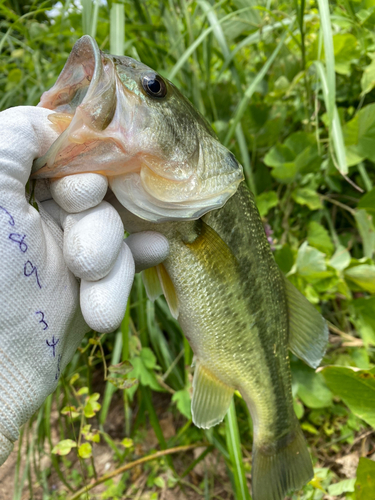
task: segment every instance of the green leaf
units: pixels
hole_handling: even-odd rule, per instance
[[[360,298],[353,301],[352,303],[355,313],[358,318],[353,320],[354,323],[357,330],[361,336],[366,346],[370,344],[375,345],[375,297],[371,297],[367,298]]]
[[[364,195],[360,200],[357,206],[360,209],[364,209],[369,213],[373,215],[375,215],[375,188],[373,188],[373,189]]]
[[[357,40],[354,35],[350,34],[337,34],[333,36],[334,51],[335,63],[335,71],[340,74],[345,75],[350,75],[351,65],[354,61],[359,55],[359,52],[357,46]]]
[[[308,232],[307,239],[309,244],[317,249],[322,251],[327,254],[331,254],[333,252],[334,248],[333,244],[330,238],[328,231],[320,224],[314,221],[310,221],[308,228]]]
[[[99,393],[95,393],[86,398],[86,402],[84,408],[84,414],[86,418],[90,418],[94,417],[96,413],[100,410],[101,406],[97,401],[99,399],[100,395]]]
[[[371,265],[363,264],[345,270],[345,276],[353,282],[362,289],[371,293],[375,293],[375,265]]]
[[[362,95],[369,93],[375,86],[375,54],[366,54],[372,59],[370,64],[364,68],[363,74],[361,80]]]
[[[264,217],[268,213],[271,208],[275,207],[278,203],[278,199],[277,195],[275,191],[269,191],[261,194],[256,198],[256,203],[261,216],[262,217]]]
[[[372,258],[375,251],[375,229],[373,223],[373,216],[367,213],[367,211],[363,209],[355,210],[355,214],[354,216],[357,224],[358,230],[361,236],[363,243],[363,253],[364,257],[368,258]]]
[[[343,400],[353,413],[364,420],[373,427],[375,427],[375,369],[369,370],[362,370],[356,371],[352,368],[335,366],[328,366],[321,371],[329,388]]]
[[[150,369],[154,369],[156,366],[156,358],[154,354],[151,349],[146,347],[141,350],[140,355],[141,358],[146,367]]]
[[[357,470],[357,479],[355,485],[356,496],[356,500],[374,500],[375,482],[375,462],[367,458],[361,457],[359,463]]]
[[[66,406],[61,410],[61,414],[65,415],[69,415],[71,418],[75,418],[79,416],[81,413],[81,409],[77,410],[78,409],[74,406]]]
[[[121,442],[122,445],[126,448],[130,448],[134,446],[133,440],[129,438],[124,438]]]
[[[85,459],[91,457],[92,455],[92,447],[90,443],[85,443],[81,445],[80,445],[78,449],[78,453],[80,457]]]
[[[306,205],[312,210],[316,210],[322,208],[323,206],[320,199],[318,195],[314,190],[307,188],[298,188],[292,192],[292,197],[298,204],[302,205]]]
[[[307,242],[304,242],[300,247],[298,251],[296,265],[298,273],[302,276],[308,276],[316,274],[326,270],[325,258],[325,254],[314,248],[310,246],[309,247]]]
[[[331,258],[329,262],[330,266],[334,268],[339,271],[341,271],[348,267],[351,261],[351,256],[349,252],[346,248],[341,245],[337,248],[337,249],[334,254]]]
[[[161,391],[163,390],[160,385],[157,381],[156,377],[153,371],[148,369],[141,357],[135,357],[131,359],[134,368],[132,372],[128,376],[139,380],[144,386],[148,386],[157,391]],[[144,348],[151,352],[149,348]]]
[[[339,482],[331,485],[328,487],[328,491],[329,495],[336,496],[344,494],[342,493],[350,492],[354,492],[355,488],[356,478],[352,478],[350,479],[346,479]]]
[[[121,363],[109,366],[108,370],[112,373],[123,375],[130,373],[133,368],[133,367],[129,361],[126,360],[122,362]]]
[[[71,450],[73,448],[77,447],[77,443],[74,441],[70,439],[60,441],[56,446],[54,446],[51,453],[63,456],[68,454]]]
[[[187,419],[191,419],[191,400],[189,392],[186,388],[181,390],[177,391],[173,394],[172,399],[172,401],[176,403],[177,408],[183,416],[184,415]]]
[[[322,375],[316,372],[301,362],[299,362],[294,364],[292,368],[293,382],[298,384],[297,389],[297,395],[306,406],[310,408],[322,408],[331,406],[332,402],[332,394],[325,382]]]
[[[284,274],[287,274],[292,268],[294,261],[294,257],[293,253],[291,249],[288,245],[284,245],[281,249],[278,249],[275,253],[275,258],[276,262]]]

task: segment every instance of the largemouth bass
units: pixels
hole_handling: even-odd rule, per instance
[[[112,189],[122,206],[127,208],[126,229],[131,233],[147,230],[157,231],[167,236],[171,252],[164,263],[142,273],[147,292],[152,301],[163,291],[173,316],[178,319],[195,355],[192,404],[193,422],[199,427],[208,428],[222,421],[236,389],[242,394],[252,416],[254,429],[252,487],[254,500],[281,500],[289,491],[300,488],[313,477],[312,464],[303,435],[293,409],[289,360],[289,349],[315,369],[322,359],[328,337],[326,322],[310,303],[285,279],[274,261],[253,196],[242,181],[241,168],[231,153],[220,145],[206,122],[172,84],[142,64],[127,57],[112,56],[101,53],[92,39],[84,37],[76,45],[56,85],[42,97],[41,104],[59,112],[51,118],[62,134],[47,154],[36,162],[34,177],[55,177],[82,172],[98,172],[109,176]]]

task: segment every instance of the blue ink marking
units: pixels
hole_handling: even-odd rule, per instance
[[[21,251],[21,252],[25,253],[27,251],[28,247],[24,240],[26,237],[26,235],[23,235],[23,236],[17,233],[13,233],[9,234],[9,239],[14,242],[18,244]]]
[[[60,375],[60,371],[61,369],[60,367],[62,355],[60,353],[58,356],[57,367],[57,371],[55,375],[55,380],[59,380],[58,379]]]
[[[40,319],[39,323],[42,323],[46,326],[42,329],[45,330],[48,328],[48,325],[44,319],[44,313],[42,311],[38,311],[34,313],[36,314],[40,314],[42,315],[42,319]]]
[[[0,209],[4,211],[8,216],[10,220],[8,221],[11,226],[14,226],[15,224],[14,218],[13,217],[4,207],[0,206]]]
[[[34,266],[29,260],[25,263],[24,268],[24,275],[27,277],[31,276],[34,272],[35,274],[36,280],[38,285],[41,290],[42,287],[40,283],[36,266]],[[28,268],[28,264],[31,268],[30,272],[28,269]]]
[[[50,347],[52,347],[53,357],[55,357],[55,348],[59,342],[59,339],[55,339],[53,335],[51,342],[51,343],[47,340],[46,339],[46,344]]]

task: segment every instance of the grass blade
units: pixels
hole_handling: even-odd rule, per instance
[[[110,53],[114,55],[124,55],[125,31],[125,19],[124,4],[113,3],[110,14]]]
[[[257,86],[265,76],[278,54],[284,43],[287,33],[286,31],[281,38],[281,39],[271,56],[264,65],[255,78],[251,83],[245,92],[244,95],[239,103],[233,120],[230,128],[225,139],[224,144],[227,147],[236,130],[236,128],[245,112],[247,108],[249,102],[252,96],[255,91]]]
[[[233,399],[225,419],[226,439],[228,451],[229,451],[230,459],[232,465],[236,494],[235,496],[236,500],[251,500],[250,494],[247,487],[245,474],[242,457],[240,438],[234,402]]]
[[[322,63],[318,61],[315,63],[322,85],[324,99],[329,121],[329,135],[331,139],[335,155],[334,164],[341,174],[345,176],[348,172],[348,168],[346,160],[344,140],[336,104],[336,100],[335,91],[336,87],[335,70],[335,62],[333,42],[329,5],[327,0],[318,0],[319,13],[320,13],[321,28],[323,36],[325,57],[325,69]]]

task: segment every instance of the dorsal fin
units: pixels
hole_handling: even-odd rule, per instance
[[[289,348],[295,355],[304,361],[313,368],[318,367],[324,355],[328,341],[328,327],[325,320],[308,300],[285,278],[286,291],[289,317]]]

